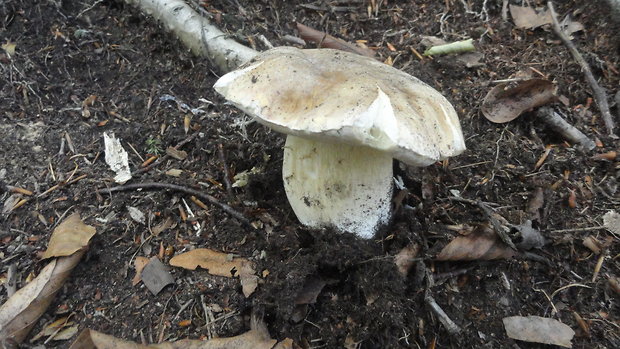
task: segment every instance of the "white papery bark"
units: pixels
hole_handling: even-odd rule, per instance
[[[148,15],[152,16],[163,24],[165,28],[176,35],[194,54],[207,57],[223,73],[229,72],[254,57],[258,52],[231,39],[224,33],[195,11],[186,3],[182,0],[124,0],[129,4],[134,5]]]

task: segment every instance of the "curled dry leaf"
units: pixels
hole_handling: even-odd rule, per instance
[[[484,99],[481,109],[484,116],[490,121],[494,123],[505,123],[515,119],[524,112],[530,109],[541,106],[554,101],[556,98],[556,86],[551,82],[544,79],[531,79],[517,82],[516,85],[500,84],[491,89]]]
[[[517,225],[512,225],[511,228],[517,232],[517,237],[519,241],[514,244],[519,248],[523,250],[528,250],[534,248],[542,248],[545,244],[545,240],[540,231],[532,227],[532,220],[526,220],[523,224]]]
[[[161,262],[157,256],[153,256],[145,266],[140,274],[141,279],[145,285],[153,295],[157,295],[166,285],[174,284],[174,279],[168,270],[168,268]]]
[[[463,236],[458,236],[442,249],[436,259],[442,261],[469,260],[483,260],[506,259],[512,258],[516,255],[515,251],[500,240],[498,236],[490,226],[483,225],[470,234]]]
[[[571,341],[575,333],[570,327],[554,319],[546,318],[535,316],[513,316],[502,319],[504,326],[509,337],[517,340],[563,346],[569,348],[573,347]]]
[[[92,330],[86,329],[80,333],[78,337],[72,344],[70,349],[109,349],[113,348],[118,349],[225,349],[271,349],[277,346],[277,340],[270,338],[269,334],[261,330],[252,330],[237,336],[225,338],[216,338],[205,341],[199,340],[183,340],[151,345],[141,345],[134,342],[124,340]],[[285,340],[283,341],[285,344],[289,341]],[[281,348],[287,348],[286,345]]]
[[[203,248],[199,248],[188,252],[183,253],[172,258],[169,263],[173,266],[180,267],[187,269],[194,270],[198,267],[200,267],[208,270],[209,274],[228,277],[234,277],[239,276],[241,281],[243,292],[246,297],[252,294],[255,290],[258,283],[258,279],[252,263],[246,259],[234,256],[234,255]]]
[[[10,339],[17,343],[21,343],[39,318],[46,310],[57,292],[62,286],[70,274],[73,268],[77,265],[85,250],[80,250],[67,257],[62,257],[52,260],[40,273],[35,279],[19,290],[4,303],[0,308],[0,339]]]
[[[84,224],[80,217],[79,213],[76,212],[71,215],[56,227],[52,233],[48,247],[43,256],[43,259],[54,257],[62,257],[71,255],[77,251],[82,249],[87,246],[89,241],[96,232],[96,229],[92,226]]]

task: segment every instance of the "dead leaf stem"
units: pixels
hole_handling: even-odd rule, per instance
[[[562,29],[559,23],[552,1],[547,2],[553,23],[553,29],[556,34],[566,46],[575,60],[580,66],[592,90],[594,99],[598,106],[609,135],[614,136],[614,131],[615,125],[612,116],[610,112],[606,94],[602,87],[598,83],[593,74],[588,64],[570,39]]]

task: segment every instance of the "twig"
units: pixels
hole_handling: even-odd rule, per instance
[[[494,215],[493,209],[487,204],[479,200],[472,200],[454,196],[449,197],[449,200],[457,201],[467,203],[474,205],[480,208],[487,217],[491,223],[495,231],[503,242],[516,251],[517,249],[505,230],[503,226],[500,222]]]
[[[251,223],[245,216],[228,205],[222,203],[212,196],[193,189],[173,184],[165,183],[145,182],[147,183],[139,183],[119,186],[110,188],[100,189],[102,191],[106,193],[140,189],[168,189],[192,195],[205,200],[216,206],[217,206],[227,213],[234,217],[247,226],[252,227]]]
[[[155,167],[163,163],[169,159],[171,155],[165,154],[167,155],[162,156],[159,160],[147,166],[141,168],[133,172],[132,171],[132,176],[135,176],[149,171]],[[190,142],[197,137],[199,133],[197,132],[196,132],[185,139],[172,148],[176,149],[174,150],[179,150],[181,147]]]
[[[574,44],[562,29],[559,23],[552,1],[548,1],[547,3],[552,18],[554,31],[565,45],[568,49],[575,60],[580,66],[592,90],[594,99],[598,106],[609,135],[614,136],[614,131],[615,125],[612,116],[610,112],[606,94],[595,78],[589,66]]]
[[[219,143],[218,148],[218,154],[219,158],[222,163],[224,172],[224,176],[223,177],[229,199],[234,199],[234,194],[232,188],[232,184],[230,180],[229,174],[229,170],[226,159],[223,149],[223,145]]]
[[[425,301],[438,318],[439,320],[444,326],[450,335],[454,336],[458,335],[461,331],[460,327],[453,322],[450,318],[437,303],[434,298],[431,294],[431,288],[433,287],[434,283],[432,274],[428,268],[426,268],[426,280]]]
[[[550,107],[540,107],[536,113],[537,117],[541,119],[552,129],[561,135],[570,142],[580,144],[585,150],[593,150],[596,146],[595,142],[587,137],[586,135],[563,119],[563,118]]]

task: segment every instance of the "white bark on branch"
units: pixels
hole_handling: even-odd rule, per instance
[[[152,16],[163,24],[165,28],[176,35],[194,54],[207,57],[216,67],[220,72],[225,73],[235,69],[255,56],[258,52],[233,40],[195,11],[183,0],[124,0],[129,4],[134,5],[148,15]]]

